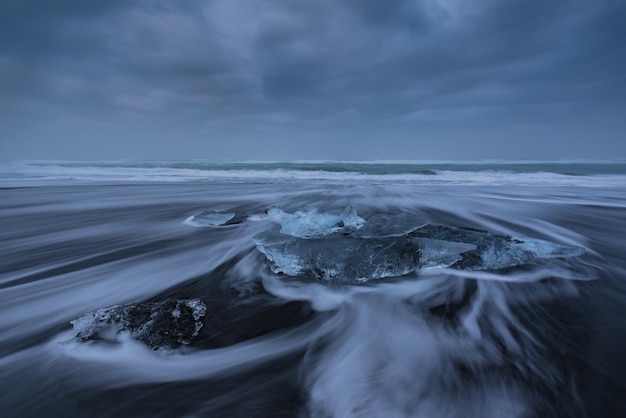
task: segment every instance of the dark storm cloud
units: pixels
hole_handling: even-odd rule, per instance
[[[84,54],[93,51],[101,51],[100,42],[92,37],[89,31],[79,33],[65,28],[80,28],[85,23],[95,20],[106,19],[123,8],[125,2],[117,0],[102,2],[95,2],[71,0],[62,0],[51,2],[7,0],[0,3],[0,52],[22,58],[36,59],[45,57],[69,54]]]
[[[59,0],[51,2],[9,0],[0,3],[0,113],[0,126],[17,139],[35,135],[32,126],[54,120],[60,137],[75,128],[99,125],[121,138],[127,125],[156,138],[165,130],[226,138],[236,132],[239,147],[252,143],[245,138],[290,136],[279,144],[298,150],[301,132],[344,139],[346,150],[354,144],[344,138],[378,134],[397,139],[397,146],[406,146],[409,137],[447,138],[455,126],[470,140],[480,136],[488,148],[502,137],[484,138],[486,132],[533,125],[533,135],[545,124],[565,138],[573,124],[589,119],[589,133],[603,124],[613,143],[622,126],[616,117],[626,105],[626,42],[626,3],[619,1],[496,1],[428,0],[424,1],[336,0],[302,1],[274,0],[101,1]],[[447,147],[463,144],[462,140],[446,142]],[[2,139],[2,148],[10,151],[9,140]]]

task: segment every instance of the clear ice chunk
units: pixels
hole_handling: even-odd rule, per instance
[[[427,269],[430,268],[445,268],[453,265],[463,259],[464,254],[475,249],[475,245],[466,243],[446,241],[426,238],[413,237],[409,238],[415,240],[421,248],[422,256],[421,268]]]
[[[253,238],[258,250],[266,256],[273,271],[291,276],[313,276],[324,280],[343,283],[360,282],[387,277],[401,276],[422,269],[449,267],[468,270],[495,270],[525,264],[538,258],[558,258],[578,256],[584,253],[584,249],[535,239],[520,239],[469,228],[460,228],[428,224],[428,219],[418,213],[374,214],[365,221],[352,207],[348,205],[340,215],[318,212],[316,208],[302,209],[292,214],[275,207],[268,210],[268,219],[281,225],[280,233],[260,233]]]
[[[525,264],[537,258],[561,258],[578,256],[584,254],[584,249],[579,247],[564,245],[536,239],[522,238],[515,238],[508,236],[492,234],[486,231],[466,228],[456,228],[433,225],[427,225],[411,233],[412,236],[455,242],[469,243],[477,247],[473,250],[463,253],[462,259],[451,266],[455,268],[477,270],[495,270]]]
[[[359,233],[343,235],[335,234],[324,237],[305,239],[278,233],[260,233],[253,238],[258,250],[266,256],[273,272],[293,276],[307,276],[340,283],[351,283],[404,275],[420,269],[441,268],[448,267],[469,270],[495,270],[525,264],[537,258],[558,258],[580,256],[585,249],[536,239],[519,239],[501,235],[496,235],[480,230],[431,225],[426,225],[406,234],[377,237],[363,236]]]
[[[576,247],[558,244],[536,239],[517,239],[513,238],[505,246],[500,242],[495,241],[484,250],[481,254],[481,263],[474,269],[497,269],[524,264],[531,261],[536,258],[562,258],[578,256],[584,254],[584,248]]]
[[[207,210],[193,215],[186,219],[185,223],[192,226],[202,227],[207,226],[220,226],[225,224],[232,220],[235,216],[235,213],[222,213],[214,211]]]
[[[167,349],[175,349],[188,344],[197,336],[203,326],[202,319],[206,313],[206,307],[201,299],[176,300],[172,299],[157,303],[135,303],[104,308],[85,315],[70,322],[76,332],[75,337],[78,341],[101,340],[112,342],[117,342],[121,333],[126,332],[136,339],[143,342],[154,350]]]
[[[303,239],[283,234],[269,233],[262,233],[253,237],[257,247],[269,260],[272,270],[276,273],[283,273],[290,276],[313,276],[323,280],[339,282],[357,282],[386,277],[403,275],[411,272],[419,267],[420,255],[419,247],[411,240],[367,240],[336,235],[318,239]]]
[[[340,216],[343,229],[342,233],[343,232],[351,232],[362,228],[365,223],[365,220],[359,216],[358,216],[356,211],[350,204],[341,212]]]
[[[364,282],[369,280],[406,275],[422,267],[446,267],[461,259],[460,253],[476,248],[469,244],[440,242],[436,240],[410,237],[361,238],[352,236],[332,235],[327,237],[314,239],[304,239],[282,234],[265,232],[257,235],[253,238],[258,250],[266,256],[273,272],[294,276],[311,276],[322,280],[340,283]]]
[[[293,213],[288,213],[277,207],[270,208],[267,212],[269,220],[282,226],[280,232],[283,234],[301,238],[317,238],[327,236],[334,233],[341,232],[349,233],[362,227],[365,222],[363,218],[359,217],[352,206],[347,206],[340,215],[323,212],[318,212],[317,208],[309,208],[301,209]]]

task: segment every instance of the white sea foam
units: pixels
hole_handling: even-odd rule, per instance
[[[332,313],[313,336],[313,347],[301,368],[309,393],[309,412],[311,416],[372,417],[429,417],[433,416],[478,417],[524,416],[528,411],[528,393],[514,381],[506,378],[499,380],[480,373],[486,367],[496,368],[519,356],[539,379],[551,379],[552,369],[542,366],[541,345],[511,311],[512,304],[517,303],[519,292],[500,282],[480,281],[468,307],[459,309],[460,321],[458,327],[419,314],[438,304],[453,303],[462,299],[467,281],[440,272],[392,283],[379,283],[364,287],[330,287],[319,284],[277,279],[268,275],[264,280],[264,288],[282,299],[310,301],[314,309]],[[576,288],[567,281],[554,285],[539,286],[522,298],[526,304],[533,300],[553,300],[572,293]],[[466,368],[465,373],[458,370],[459,364]],[[326,341],[317,348],[315,341]],[[476,372],[474,379],[466,376]]]
[[[606,187],[626,187],[626,174],[565,175],[554,172],[514,172],[506,170],[507,164],[516,165],[509,162],[498,166],[498,170],[490,170],[488,164],[465,162],[463,170],[453,170],[444,166],[436,171],[436,175],[429,173],[421,173],[419,165],[415,167],[416,173],[409,172],[388,173],[380,174],[375,171],[367,172],[344,170],[330,171],[321,166],[315,171],[315,164],[305,170],[299,169],[297,164],[288,165],[272,164],[215,163],[200,167],[187,164],[179,166],[166,162],[149,164],[143,163],[106,162],[99,163],[25,162],[0,164],[0,185],[7,186],[30,184],[56,184],[66,182],[175,182],[197,181],[208,182],[275,182],[306,181],[372,183],[392,184],[399,183],[430,185],[480,185],[553,186]],[[358,163],[363,167],[367,167],[368,163]],[[476,167],[475,171],[466,167]],[[333,163],[340,167],[342,163]]]
[[[281,334],[264,336],[232,346],[220,349],[197,351],[188,351],[184,354],[155,352],[133,338],[128,334],[118,336],[120,343],[115,345],[95,344],[87,344],[71,341],[69,334],[59,334],[46,347],[52,357],[60,350],[71,359],[79,360],[84,368],[76,383],[88,386],[94,385],[100,387],[122,387],[140,383],[172,382],[194,380],[226,375],[255,367],[268,361],[288,354],[307,346],[311,339],[311,324]],[[60,366],[68,360],[58,359]]]

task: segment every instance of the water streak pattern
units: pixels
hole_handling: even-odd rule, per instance
[[[410,165],[402,169],[433,169],[436,173],[366,174],[337,163],[333,176],[274,178],[276,166],[254,177],[247,166],[223,168],[231,177],[204,170],[204,178],[186,178],[190,166],[167,162],[158,167],[79,163],[38,165],[37,172],[2,170],[0,195],[0,407],[7,416],[98,416],[491,417],[587,417],[624,415],[626,328],[623,322],[626,268],[622,252],[626,230],[626,181],[617,168],[560,165],[560,170],[586,171],[578,175],[530,173],[515,167],[491,177],[482,167],[447,174],[439,168]],[[264,211],[279,207],[283,214],[310,213],[334,216],[323,234],[300,236]],[[279,274],[266,253],[294,255],[294,266],[307,259],[307,274]],[[199,214],[236,214],[229,220],[204,227],[190,227],[184,220]],[[338,258],[354,257],[359,261],[341,284],[330,280]],[[67,178],[69,172],[92,172],[93,178]],[[368,257],[373,244],[381,246],[377,254],[397,258]],[[447,247],[449,256],[425,265]],[[134,177],[139,170],[152,170],[149,179]],[[527,175],[542,176],[543,182],[532,184]],[[311,265],[314,252],[324,257]]]

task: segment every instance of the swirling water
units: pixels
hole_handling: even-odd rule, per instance
[[[607,417],[626,415],[626,260],[626,171],[623,163],[520,166],[498,165],[397,165],[313,164],[289,165],[142,163],[26,163],[5,165],[0,170],[0,401],[3,416],[148,416],[449,417]],[[403,219],[420,218],[431,224],[471,228],[585,248],[584,255],[568,258],[541,259],[501,270],[467,271],[449,268],[431,269],[358,284],[340,284],[273,273],[252,237],[260,233],[280,229],[263,214],[274,205],[292,213],[306,206],[337,214],[350,204],[365,221],[378,214]],[[125,333],[116,341],[78,341],[69,322],[95,310],[123,304],[174,299],[201,299],[207,308],[199,334],[189,345],[170,351],[154,350]],[[184,221],[201,212],[236,214],[237,222],[195,228]]]

